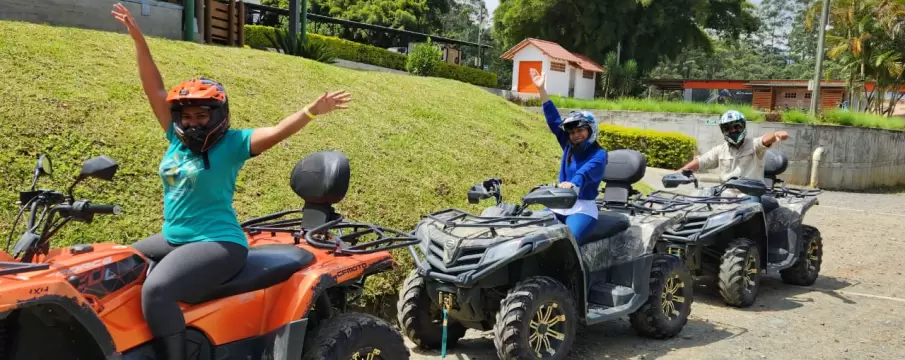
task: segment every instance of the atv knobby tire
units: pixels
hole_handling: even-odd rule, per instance
[[[571,349],[579,323],[575,302],[571,291],[553,278],[544,276],[535,276],[526,279],[516,284],[501,303],[501,308],[496,317],[494,328],[494,344],[497,350],[498,357],[502,360],[527,359],[566,359]],[[549,348],[542,339],[532,340],[536,337],[549,340]],[[541,349],[539,357],[532,343]],[[561,340],[553,337],[563,335]]]
[[[650,288],[649,298],[640,309],[629,315],[630,321],[636,332],[643,336],[659,339],[672,338],[681,332],[690,314],[693,301],[693,279],[688,269],[680,259],[674,256],[660,254],[654,258],[651,271],[649,284]]]
[[[421,349],[440,349],[442,344],[442,310],[438,302],[433,302],[427,292],[424,279],[413,270],[405,280],[403,286],[397,306],[397,317],[403,333],[407,337]],[[448,319],[447,326],[447,347],[452,347],[465,335],[466,329],[461,323]]]
[[[730,242],[722,257],[719,269],[718,284],[719,292],[725,303],[731,306],[744,308],[752,305],[756,298],[759,286],[761,273],[760,268],[761,255],[756,244],[751,239],[739,238]],[[754,272],[750,272],[749,256],[754,263]],[[751,280],[752,284],[747,281]]]
[[[386,321],[369,314],[351,312],[340,314],[323,322],[315,331],[314,340],[305,344],[305,351],[304,360],[338,360],[361,359],[404,360],[410,357],[409,349],[405,346],[403,337]]]
[[[807,225],[803,225],[803,239],[797,262],[791,267],[780,271],[781,278],[785,283],[790,284],[804,286],[811,286],[817,279],[821,268],[822,258],[822,237],[818,229]]]

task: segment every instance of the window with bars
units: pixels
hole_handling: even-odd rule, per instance
[[[789,99],[793,99],[797,98],[797,93],[793,92],[785,92],[783,96],[784,98]]]
[[[564,63],[555,62],[551,62],[550,65],[550,70],[552,71],[565,72],[566,67]]]
[[[811,92],[807,92],[806,94],[805,92],[805,99],[810,99],[812,98],[812,94]]]
[[[594,73],[590,71],[583,71],[582,73],[582,77],[586,79],[593,79],[594,77]]]

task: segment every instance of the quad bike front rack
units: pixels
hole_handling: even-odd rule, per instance
[[[419,242],[415,237],[401,231],[372,224],[346,221],[341,215],[337,215],[332,219],[323,224],[310,229],[304,228],[304,218],[300,216],[284,219],[279,219],[288,215],[297,213],[302,216],[303,210],[289,210],[247,220],[240,225],[251,235],[266,232],[275,233],[280,232],[292,234],[297,245],[303,237],[309,245],[319,248],[333,250],[336,255],[349,254],[367,254],[415,245]],[[378,237],[370,241],[363,242],[367,235],[375,235]],[[344,229],[351,229],[350,233],[345,233]],[[339,230],[337,235],[333,230]]]

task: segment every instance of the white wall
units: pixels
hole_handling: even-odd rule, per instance
[[[577,69],[576,74],[575,97],[581,99],[593,99],[595,94],[596,77],[599,73],[594,73],[594,79],[587,79],[583,77],[581,69]]]
[[[565,97],[569,97],[569,71],[570,65],[567,63],[565,64],[566,68],[564,72],[554,71],[550,70],[550,60],[548,59],[545,63],[544,72],[547,72],[546,85],[546,89],[549,95],[557,95]]]

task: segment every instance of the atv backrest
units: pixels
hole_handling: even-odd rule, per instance
[[[767,188],[772,188],[774,183],[776,182],[777,176],[783,173],[788,168],[788,158],[783,152],[776,150],[770,149],[766,151],[764,160],[765,162],[764,175]]]
[[[624,203],[628,200],[633,184],[641,180],[645,176],[647,160],[645,156],[637,150],[621,149],[607,152],[607,163],[605,168],[603,177],[605,184],[603,201]]]
[[[350,168],[349,161],[343,153],[332,151],[322,151],[310,155],[299,161],[292,170],[290,177],[290,185],[294,192],[308,204],[332,205],[341,202],[347,194],[350,181]]]

